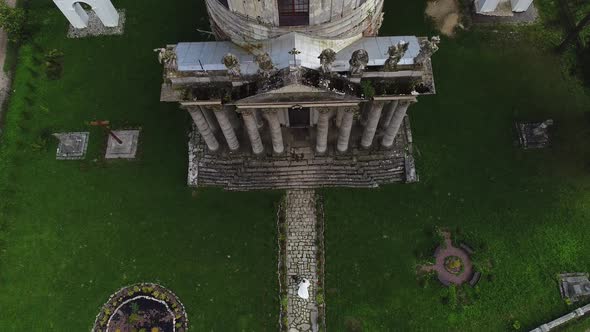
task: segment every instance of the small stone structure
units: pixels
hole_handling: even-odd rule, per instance
[[[590,281],[587,273],[566,273],[559,275],[559,279],[560,293],[564,299],[568,299],[572,302],[576,302],[584,298],[590,297]]]
[[[107,159],[134,159],[136,156],[138,145],[140,130],[119,130],[111,132],[120,139],[123,143],[119,143],[115,138],[110,135],[108,139],[105,157]]]
[[[573,311],[563,316],[548,323],[542,325],[530,331],[531,332],[548,332],[553,330],[571,321],[582,317],[587,314],[590,310],[590,303]]]
[[[544,148],[550,145],[551,142],[549,132],[550,127],[555,123],[550,119],[543,122],[517,122],[516,127],[520,144],[524,149],[533,149]]]
[[[532,4],[534,0],[474,0],[475,9],[478,14],[490,15],[499,16],[513,16],[512,12],[517,13],[526,12]]]
[[[83,29],[89,27],[89,15],[83,7],[83,4],[90,6],[103,25],[107,27],[116,27],[119,23],[119,14],[112,4],[110,0],[53,0],[53,1],[61,11],[73,27],[79,29]]]
[[[69,38],[80,38],[96,36],[121,35],[125,32],[124,31],[126,20],[126,13],[124,9],[118,10],[119,18],[119,22],[117,26],[111,27],[105,26],[94,12],[88,12],[88,23],[86,28],[80,29],[70,25],[68,29],[67,36]]]
[[[59,140],[56,155],[56,160],[77,160],[84,159],[86,155],[88,144],[89,136],[89,132],[72,132],[70,133],[57,133],[52,135]]]

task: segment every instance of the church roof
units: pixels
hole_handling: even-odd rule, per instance
[[[252,50],[257,50],[257,53],[266,52],[270,55],[274,65],[280,69],[295,65],[293,56],[288,53],[294,48],[301,52],[297,57],[297,65],[310,69],[318,69],[320,65],[319,55],[325,48],[331,48],[337,53],[333,68],[335,72],[350,70],[349,60],[355,50],[365,49],[369,55],[369,61],[368,66],[382,66],[388,57],[387,51],[390,46],[398,44],[402,40],[409,43],[409,48],[399,63],[401,65],[412,65],[421,48],[418,38],[414,36],[377,37],[363,37],[359,39],[333,40],[319,39],[293,32],[277,38],[259,42],[252,46]],[[176,47],[178,71],[208,71],[227,70],[222,63],[222,58],[228,53],[235,55],[239,60],[242,75],[253,75],[257,73],[258,66],[254,59],[254,52],[243,48],[229,41],[218,41],[214,42],[201,42],[179,43]]]

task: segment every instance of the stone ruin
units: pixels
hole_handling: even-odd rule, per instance
[[[81,38],[90,36],[109,35],[118,35],[123,34],[126,19],[125,14],[125,10],[117,10],[113,5],[110,0],[53,0],[54,4],[59,8],[70,24],[67,36],[70,38]],[[85,6],[91,9],[87,11]]]
[[[554,124],[553,120],[551,119],[541,122],[516,122],[516,128],[517,132],[520,146],[526,149],[535,149],[544,148],[549,146],[551,142],[550,135],[550,129]]]
[[[89,137],[89,132],[72,132],[70,133],[56,133],[52,135],[59,140],[59,142],[56,153],[56,160],[80,160],[85,158],[87,150]]]
[[[588,273],[566,273],[559,275],[559,284],[561,296],[565,299],[569,299],[573,303],[585,298],[590,298],[590,281],[588,277]]]

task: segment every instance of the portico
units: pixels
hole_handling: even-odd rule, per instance
[[[326,42],[294,33],[261,42],[261,48],[252,54],[229,42],[182,43],[159,49],[159,58],[165,67],[165,81],[162,87],[161,100],[179,103],[191,116],[195,130],[189,144],[189,171],[197,174],[189,175],[189,186],[220,185],[228,189],[241,190],[270,188],[333,186],[374,187],[384,183],[412,181],[416,178],[412,153],[408,111],[420,96],[434,94],[435,90],[430,57],[437,50],[438,38],[396,37],[366,37],[336,49],[322,49]]]
[[[344,153],[349,150],[351,136],[358,140],[362,149],[384,149],[391,148],[399,132],[409,107],[416,99],[412,97],[403,99],[371,101],[364,108],[361,103],[337,104],[314,104],[303,107],[299,104],[265,105],[245,106],[195,105],[189,102],[183,105],[191,116],[197,129],[211,152],[216,152],[221,148],[233,153],[245,145],[242,151],[250,149],[252,153],[259,155],[263,153],[282,154],[292,145],[294,131],[305,131],[311,136],[308,144],[318,154],[324,154],[328,152]],[[354,117],[362,118],[361,108],[367,110],[367,121],[364,126]],[[229,119],[230,112],[237,116],[237,123],[233,125]],[[376,136],[380,137],[380,144],[377,144]],[[259,114],[262,122],[256,119]],[[381,129],[377,128],[380,123]],[[215,117],[209,115],[214,113]]]

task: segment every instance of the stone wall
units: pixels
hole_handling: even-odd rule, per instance
[[[573,311],[559,318],[548,323],[544,324],[537,328],[530,332],[546,332],[551,331],[571,321],[579,318],[590,312],[590,303]]]

